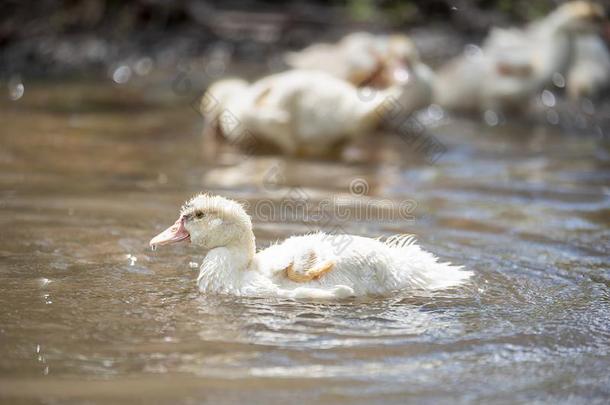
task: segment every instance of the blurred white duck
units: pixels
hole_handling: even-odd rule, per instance
[[[381,68],[382,61],[376,50],[377,46],[376,37],[372,34],[364,32],[358,32],[347,35],[336,44],[324,43],[314,44],[298,52],[287,52],[284,56],[284,61],[294,69],[317,70],[324,71],[336,77],[350,82],[358,86],[368,82]]]
[[[383,121],[382,107],[391,97],[402,100],[405,94],[404,87],[394,86],[388,89],[363,93],[351,84],[323,72],[302,70],[293,70],[272,75],[251,84],[239,79],[222,80],[213,84],[204,95],[201,108],[209,128],[225,137],[232,143],[243,145],[253,142],[274,144],[286,154],[314,155],[325,154],[342,143],[374,129]]]
[[[523,30],[513,29],[493,29],[481,48],[471,47],[469,52],[449,63],[438,72],[435,84],[434,101],[445,108],[466,111],[479,111],[492,110],[501,111],[520,110],[527,106],[529,100],[536,95],[552,80],[553,74],[565,74],[573,58],[574,40],[575,36],[596,31],[604,17],[604,10],[600,5],[584,1],[573,1],[562,5],[543,19],[530,25]]]
[[[567,74],[567,95],[575,101],[584,97],[593,98],[596,96],[610,85],[610,54],[606,45],[603,39],[596,35],[583,35],[575,39],[575,58]]]
[[[428,79],[432,72],[426,65],[420,62],[419,53],[413,42],[406,36],[401,34],[383,35],[375,35],[365,32],[357,32],[346,35],[338,42],[333,44],[325,43],[314,44],[298,52],[289,52],[284,55],[285,62],[293,68],[324,71],[338,78],[348,81],[357,86],[368,86],[384,88],[402,81],[401,77],[412,74],[419,78],[418,73],[423,73],[422,81]],[[416,71],[411,73],[411,68]]]
[[[394,85],[401,85],[406,89],[402,99],[403,109],[409,113],[422,108],[430,104],[432,98],[434,73],[427,65],[421,62],[418,50],[413,42],[406,36],[401,34],[383,35],[375,35],[364,32],[355,32],[347,35],[336,44],[314,44],[298,52],[290,52],[285,55],[284,59],[292,68],[324,71],[336,77],[347,81],[359,87],[387,88]]]
[[[222,197],[202,194],[195,197],[184,205],[175,224],[152,239],[149,244],[153,247],[161,245],[186,241],[208,251],[202,264],[197,281],[199,289],[203,292],[244,296],[262,296],[319,299],[337,299],[350,296],[385,295],[404,289],[441,289],[459,285],[469,278],[471,273],[446,263],[439,263],[436,257],[417,246],[411,237],[403,236],[389,238],[385,243],[378,240],[352,235],[329,235],[321,233],[292,237],[257,253],[251,220],[241,205],[234,201]],[[337,239],[342,238],[341,244]]]

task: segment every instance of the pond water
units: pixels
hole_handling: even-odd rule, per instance
[[[205,145],[200,136],[201,120],[185,99],[174,95],[167,84],[117,85],[69,82],[26,85],[22,99],[2,101],[0,140],[0,398],[9,402],[220,403],[318,402],[323,403],[429,403],[498,402],[605,403],[610,393],[610,148],[596,137],[561,133],[558,129],[525,124],[491,127],[468,121],[437,122],[431,133],[447,150],[433,163],[398,136],[378,133],[358,143],[341,159],[307,160],[268,155],[245,155],[229,146]],[[372,236],[413,233],[425,248],[476,273],[466,287],[431,294],[408,292],[392,297],[329,303],[308,303],[269,299],[248,299],[201,295],[196,288],[197,265],[205,254],[189,246],[174,246],[150,251],[148,239],[174,222],[181,202],[203,189],[255,205],[263,201],[277,208],[296,194],[310,205],[339,198],[349,207],[378,202],[386,204],[388,217],[332,215],[323,223],[297,218],[253,213],[258,248],[290,235],[319,228]],[[409,206],[409,215],[394,215],[405,200]]]

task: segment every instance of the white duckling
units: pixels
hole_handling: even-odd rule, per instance
[[[583,33],[592,32],[598,28],[604,16],[604,10],[600,5],[584,1],[574,1],[562,5],[541,21],[533,23],[524,30],[512,29],[494,29],[484,43],[482,49],[472,48],[470,52],[452,61],[437,72],[434,95],[434,101],[445,108],[461,111],[479,111],[492,110],[501,111],[522,110],[533,96],[537,95],[556,73],[564,75],[573,57],[574,38]]]
[[[419,289],[432,290],[458,286],[467,280],[472,273],[446,263],[439,263],[436,257],[417,246],[411,237],[403,236],[389,238],[386,242],[354,235],[331,235],[320,233],[293,237],[256,253],[255,239],[250,217],[239,203],[222,197],[202,194],[193,198],[182,207],[178,220],[169,228],[149,241],[152,247],[185,241],[208,251],[200,268],[197,284],[201,292],[245,296],[323,299],[338,299],[350,296],[385,295],[404,289]]]
[[[302,70],[294,70],[271,75],[250,85],[243,81],[234,79],[218,81],[211,86],[203,97],[201,109],[206,119],[207,127],[227,138],[230,142],[239,145],[245,145],[252,143],[272,144],[281,149],[283,153],[293,155],[318,155],[327,153],[340,144],[372,130],[380,124],[384,117],[380,108],[391,97],[401,99],[405,90],[398,86],[384,90],[372,91],[372,96],[358,94],[360,90],[351,84],[323,72]]]
[[[575,39],[575,58],[567,73],[567,94],[571,99],[576,100],[586,97],[593,98],[597,96],[610,85],[610,54],[604,40],[596,35],[583,35]]]

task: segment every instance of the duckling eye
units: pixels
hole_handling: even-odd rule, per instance
[[[205,213],[204,213],[200,211],[198,212],[196,212],[195,217],[198,219],[203,219],[201,218],[205,217]]]

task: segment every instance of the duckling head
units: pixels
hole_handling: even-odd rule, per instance
[[[238,202],[218,196],[213,196],[206,194],[199,194],[188,201],[182,206],[179,217],[173,225],[152,239],[149,243],[151,247],[188,241],[205,249],[211,249],[240,244],[245,239],[253,241],[253,237],[251,219],[242,206]]]
[[[603,24],[606,19],[604,7],[600,4],[582,0],[567,2],[555,10],[555,11],[549,16],[557,22],[557,27],[561,30],[572,33],[577,34],[594,32],[600,30]]]

